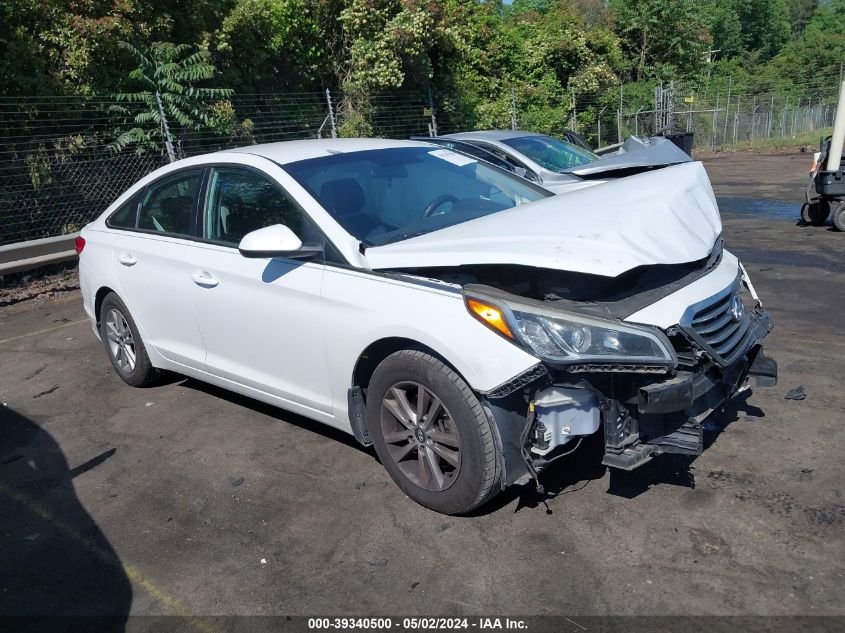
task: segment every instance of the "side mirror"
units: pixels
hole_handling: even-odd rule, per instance
[[[281,257],[297,259],[305,259],[315,256],[323,251],[322,247],[304,247],[302,242],[287,226],[280,224],[275,224],[248,233],[241,239],[238,248],[242,256],[249,258],[266,258]]]

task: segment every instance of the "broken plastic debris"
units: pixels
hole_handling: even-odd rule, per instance
[[[40,536],[40,533],[34,533],[24,537],[24,539],[29,541],[33,541],[37,540]]]
[[[149,401],[151,402],[146,402],[145,407],[149,407],[154,405],[154,402]]]
[[[263,558],[260,560],[260,564],[265,565],[263,564],[267,564],[267,560]]]
[[[802,400],[806,398],[806,394],[805,390],[803,386],[799,386],[793,389],[792,389],[785,394],[785,399],[790,400]]]
[[[234,487],[238,487],[242,485],[245,481],[244,477],[239,477],[231,481],[231,485]]]

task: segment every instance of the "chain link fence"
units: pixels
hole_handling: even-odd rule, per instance
[[[468,105],[459,95],[435,93],[425,89],[358,98],[329,91],[279,94],[241,94],[215,105],[212,129],[182,129],[170,123],[171,141],[177,158],[249,144],[341,136],[376,136],[401,139],[414,135],[436,135],[487,127],[535,129],[548,133],[579,132],[597,147],[612,145],[633,134],[643,136],[663,132],[694,132],[695,148],[750,145],[812,133],[825,134],[835,115],[838,82],[834,78],[801,86],[777,87],[752,93],[734,90],[730,81],[709,90],[673,82],[655,86],[653,95],[621,87],[606,94],[580,98],[573,94],[556,105],[537,106],[532,92],[510,89],[492,101]],[[101,213],[119,194],[144,175],[168,162],[163,130],[152,130],[148,144],[115,151],[109,146],[119,134],[133,127],[134,110],[105,98],[41,97],[37,98],[0,98],[0,245],[72,233]]]

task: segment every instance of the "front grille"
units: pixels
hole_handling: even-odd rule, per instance
[[[714,296],[690,308],[681,324],[691,337],[720,364],[729,365],[746,350],[751,333],[750,306],[742,302],[741,284],[737,283]],[[741,316],[737,317],[735,306],[742,306]]]

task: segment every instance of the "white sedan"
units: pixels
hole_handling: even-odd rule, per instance
[[[631,469],[663,452],[700,453],[703,418],[742,388],[749,374],[771,385],[777,370],[759,344],[772,325],[736,258],[721,247],[719,214],[702,165],[687,163],[558,196],[481,160],[423,142],[348,139],[260,145],[179,160],[144,177],[82,231],[77,243],[84,307],[119,377],[132,386],[151,385],[161,370],[174,371],[259,399],[349,432],[363,445],[373,445],[388,473],[411,499],[443,513],[467,513],[510,484],[536,479],[542,469],[604,423],[605,465]]]

